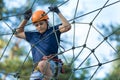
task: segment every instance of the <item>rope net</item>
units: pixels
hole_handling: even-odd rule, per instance
[[[90,74],[84,78],[87,80],[91,80],[95,78],[101,74],[101,73],[105,73],[109,71],[105,70],[103,72],[102,68],[109,68],[107,69],[111,68],[107,66],[109,66],[113,63],[118,60],[120,60],[120,58],[113,58],[114,52],[117,56],[119,52],[115,47],[114,43],[112,43],[109,39],[110,37],[120,30],[120,28],[111,32],[112,33],[107,34],[107,35],[102,32],[96,25],[98,22],[99,24],[99,16],[102,15],[102,11],[103,11],[107,8],[111,7],[114,5],[119,4],[120,0],[116,1],[113,2],[109,0],[106,0],[104,4],[102,4],[102,6],[94,10],[90,10],[90,11],[84,14],[79,12],[80,8],[79,10],[80,3],[79,0],[75,0],[75,4],[71,19],[69,19],[70,24],[71,22],[72,28],[69,32],[67,32],[62,34],[61,38],[61,42],[59,46],[59,52],[55,55],[59,55],[59,56],[64,62],[66,66],[71,67],[71,71],[68,80],[73,80],[74,75],[79,77],[83,72],[84,70],[88,70]],[[14,36],[15,32],[15,30],[19,28],[15,28],[14,28],[9,25],[12,25],[8,23],[4,20],[6,19],[13,16],[20,16],[24,14],[19,14],[10,16],[3,17],[1,18],[1,22],[11,30],[11,33],[7,33],[5,30],[6,33],[2,33],[2,30],[0,34],[0,35],[5,37],[7,36],[9,40],[6,45],[1,54],[0,55],[0,60],[1,62],[5,60],[3,59],[5,55],[9,50],[8,49],[9,45],[15,41],[13,40],[16,40]],[[4,69],[0,69],[0,73],[7,74],[8,74],[14,77],[15,78],[22,80],[26,80],[25,79],[30,77],[30,75],[21,75],[21,73],[23,69],[25,64],[28,64],[26,63],[25,63],[29,57],[31,52],[31,48],[30,48],[27,53],[27,54],[24,59],[20,66],[13,72],[5,72],[1,71]],[[70,1],[72,1],[72,0],[68,0],[64,2],[62,2],[58,5],[56,5],[60,8],[61,7],[66,5],[64,4],[69,4]],[[89,19],[91,20],[87,19],[89,21],[81,22],[84,17],[86,17],[93,16]],[[53,24],[51,25],[56,25],[54,17],[57,17],[53,14],[51,14],[53,18]],[[34,0],[33,4],[32,4],[31,8],[33,8],[35,4],[38,1]],[[25,26],[29,26],[32,24],[30,23]],[[47,38],[50,34],[46,36],[43,38]],[[36,43],[36,44],[40,42],[41,40],[37,42]],[[31,73],[32,71],[32,70],[28,72]],[[47,13],[49,16],[49,11]],[[32,46],[35,47],[35,44]],[[31,31],[33,30],[29,30],[27,31]],[[112,54],[112,58],[111,56]],[[61,11],[62,13],[62,10]],[[67,15],[67,12],[66,13]],[[71,16],[71,13],[70,14]],[[43,54],[44,56],[44,53]],[[14,65],[13,66],[14,68]]]

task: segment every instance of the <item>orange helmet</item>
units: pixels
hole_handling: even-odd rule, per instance
[[[44,20],[48,20],[49,19],[47,13],[46,15],[45,11],[41,10],[38,10],[34,12],[32,16],[32,23],[33,23]]]

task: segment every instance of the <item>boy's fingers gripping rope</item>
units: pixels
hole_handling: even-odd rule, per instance
[[[26,11],[25,11],[24,15],[24,19],[27,20],[29,20],[32,15],[32,9],[31,8],[29,9]]]

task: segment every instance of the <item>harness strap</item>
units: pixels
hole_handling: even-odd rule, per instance
[[[56,62],[57,62],[57,69],[59,67],[58,64],[59,63],[61,63],[62,64],[61,69],[60,73],[61,71],[61,73],[65,73],[65,71],[63,67],[63,63],[61,59],[51,59]]]
[[[61,73],[65,73],[65,71],[63,67],[63,63],[61,59],[53,58],[51,60],[55,61],[55,62],[57,66],[57,68],[59,67],[58,64],[59,63],[61,63],[62,64],[61,69],[60,73],[61,71]],[[49,55],[51,56],[43,56],[42,60],[46,60],[50,59],[53,55]],[[34,71],[39,71],[39,68],[37,64],[34,68]],[[58,69],[56,69],[57,73],[58,71],[57,72]]]

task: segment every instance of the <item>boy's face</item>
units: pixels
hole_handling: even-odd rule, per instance
[[[36,28],[40,33],[44,33],[47,29],[47,21],[41,21],[34,23],[34,24]]]

